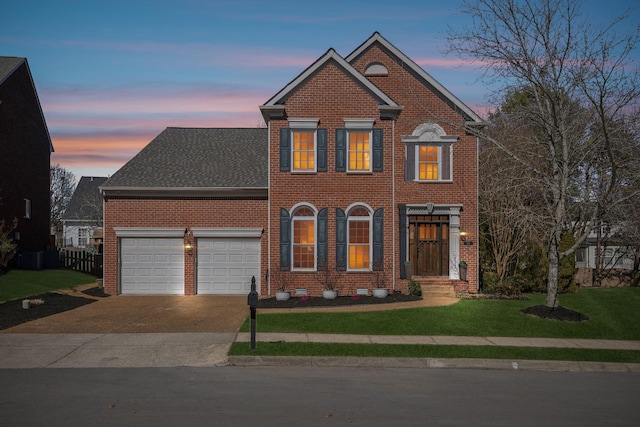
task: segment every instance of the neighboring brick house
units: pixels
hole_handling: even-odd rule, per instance
[[[11,225],[15,217],[19,220],[13,235],[22,259],[37,259],[31,256],[47,249],[50,241],[50,156],[53,151],[53,147],[26,57],[0,57],[0,218],[5,220],[6,225]],[[39,268],[39,263],[34,263],[33,268]]]
[[[237,276],[246,286],[214,285],[233,282],[233,256],[240,263],[243,257],[242,238],[252,242],[255,251],[249,251],[261,295],[274,294],[276,283],[268,277],[286,281],[290,288],[305,288],[311,295],[319,295],[327,275],[337,276],[339,292],[350,295],[360,288],[371,288],[371,282],[385,274],[388,288],[406,292],[408,283],[405,262],[411,260],[413,273],[423,283],[446,281],[465,291],[478,291],[477,138],[464,131],[483,122],[478,116],[377,32],[344,59],[331,49],[259,108],[269,128],[252,130],[196,129],[185,130],[167,129],[102,187],[105,195],[105,289],[111,293],[127,293],[127,277],[140,275],[136,268],[146,268],[138,255],[154,259],[139,246],[145,235],[151,245],[161,237],[173,239],[176,262],[174,293],[247,293],[250,275],[236,268]],[[263,168],[264,177],[249,184],[240,180],[247,168]],[[185,178],[171,195],[159,191],[168,176]],[[223,178],[228,186],[214,186],[223,193],[209,194],[201,189]],[[141,183],[124,179],[125,171],[134,171],[144,178]],[[153,293],[147,285],[133,285],[133,293]],[[460,280],[459,261],[467,262],[466,281]],[[232,139],[211,141],[224,132],[237,132]],[[154,158],[146,152],[162,143]],[[209,142],[196,146],[197,134]],[[243,168],[230,166],[241,160],[245,162]],[[219,254],[205,245],[220,246]],[[181,165],[167,170],[170,161]],[[196,169],[188,159],[198,160]]]
[[[99,187],[107,181],[107,177],[101,177],[83,176],[79,181],[61,219],[63,226],[63,241],[65,247],[79,247],[86,248],[91,242],[96,229],[102,228],[103,224],[103,209],[102,196]]]

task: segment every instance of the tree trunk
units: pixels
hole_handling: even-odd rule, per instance
[[[549,248],[548,254],[549,266],[547,286],[548,287],[547,291],[546,304],[547,307],[554,308],[558,306],[557,298],[558,288],[558,278],[559,260],[559,256],[557,244],[552,243]]]

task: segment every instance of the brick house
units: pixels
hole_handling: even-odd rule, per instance
[[[319,295],[327,276],[336,277],[340,293],[349,295],[383,277],[389,289],[407,291],[408,277],[406,262],[411,262],[413,277],[424,283],[449,283],[459,290],[477,292],[478,286],[477,138],[464,131],[470,127],[482,125],[482,119],[378,33],[374,34],[344,59],[331,48],[260,108],[268,129],[167,129],[102,186],[105,202],[105,291],[112,293],[248,293],[250,276],[256,276],[260,295],[273,295],[278,281],[286,281],[291,289],[305,289],[312,295]],[[169,272],[164,261],[174,258],[173,284],[161,277]],[[466,280],[460,280],[460,261],[466,262]]]
[[[16,217],[18,222],[13,234],[21,259],[40,259],[36,255],[48,248],[50,236],[50,158],[53,147],[26,57],[0,57],[0,217],[8,227]],[[38,261],[22,266],[28,268],[42,267]]]

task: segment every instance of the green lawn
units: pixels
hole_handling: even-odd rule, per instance
[[[529,300],[463,300],[452,306],[356,313],[302,313],[268,314],[268,310],[257,310],[257,332],[291,332],[383,335],[423,335],[498,336],[640,340],[640,288],[594,288],[560,296],[560,305],[587,314],[591,319],[580,323],[540,319],[519,312],[523,308],[544,303],[545,295],[529,295]],[[294,343],[259,343],[253,351],[247,343],[233,343],[229,355],[255,355],[387,357],[478,358],[505,359],[555,360],[640,363],[640,351],[600,350],[588,349],[472,346]],[[241,328],[241,332],[249,332],[250,325],[248,319]]]
[[[335,313],[295,313],[269,314],[267,309],[257,311],[258,332],[291,332],[384,335],[438,335],[483,336],[545,337],[556,338],[590,338],[632,340],[640,340],[640,288],[598,288],[594,289],[581,289],[578,293],[559,296],[560,305],[587,314],[591,319],[582,323],[547,320],[519,313],[522,308],[544,303],[544,295],[529,295],[530,300],[463,300],[452,306],[371,312]],[[241,331],[249,332],[249,321],[242,325]]]
[[[53,270],[12,270],[7,273],[0,276],[0,301],[5,301],[17,299],[40,294],[66,288],[71,288],[80,285],[93,283],[97,280],[95,276],[90,275],[70,270],[60,269]]]

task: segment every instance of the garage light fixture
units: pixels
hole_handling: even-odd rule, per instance
[[[192,239],[193,235],[191,231],[188,230],[188,228],[185,228],[184,238],[185,238],[184,248],[188,255],[192,256],[193,254],[193,246]]]

